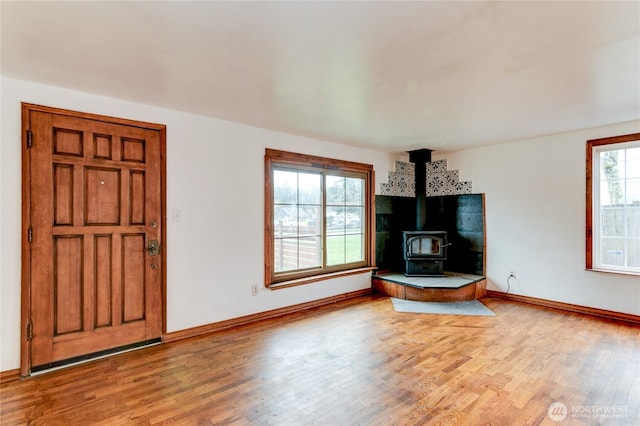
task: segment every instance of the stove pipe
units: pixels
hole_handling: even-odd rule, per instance
[[[431,154],[432,150],[426,149],[421,149],[419,150],[409,151],[409,161],[415,164],[415,181],[416,203],[416,230],[426,230],[427,221],[426,212],[426,163],[431,161]]]

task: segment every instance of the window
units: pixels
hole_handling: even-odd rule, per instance
[[[640,134],[628,135],[587,141],[587,190],[586,261],[587,269],[634,274],[640,274]]]
[[[300,284],[347,273],[361,272],[363,268],[370,268],[373,262],[372,243],[372,233],[373,167],[369,165],[266,149],[265,160],[265,281],[267,286]]]

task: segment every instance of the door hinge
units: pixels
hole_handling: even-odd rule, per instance
[[[26,143],[27,149],[30,149],[32,147],[33,143],[33,136],[31,131],[27,129],[26,134]]]
[[[28,233],[27,238],[28,236],[28,242],[31,243],[32,243],[33,237],[33,232],[32,227],[29,227],[28,229]]]
[[[33,325],[31,321],[32,320],[29,320],[26,325],[26,339],[27,341],[31,341],[33,338]]]

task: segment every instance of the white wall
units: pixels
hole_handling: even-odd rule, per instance
[[[586,140],[640,132],[640,121],[611,126],[601,127],[487,147],[442,154],[434,153],[433,160],[446,159],[450,170],[460,170],[460,180],[472,180],[473,193],[485,193],[488,289],[506,291],[509,272],[516,271],[517,279],[511,279],[511,293],[597,308],[640,315],[640,277],[585,271],[585,148]]]
[[[371,164],[375,167],[378,189],[380,182],[385,181],[393,160],[388,154],[275,132],[215,119],[2,77],[1,84],[0,192],[1,198],[0,241],[0,371],[19,368],[20,304],[21,139],[20,101],[67,109],[158,123],[167,124],[167,212],[168,216],[167,243],[167,328],[170,332],[309,301],[370,287],[370,278],[367,273],[291,288],[273,291],[263,288],[263,155],[266,147]],[[181,209],[182,222],[173,222],[171,216],[172,209]],[[260,284],[258,296],[251,296],[251,284]]]
[[[167,186],[168,240],[167,303],[169,332],[304,302],[369,287],[371,282],[366,274],[274,291],[262,288],[258,296],[251,296],[250,285],[263,283],[263,154],[266,147],[373,164],[376,171],[376,190],[385,181],[394,159],[387,154],[274,132],[210,118],[2,77],[0,115],[0,371],[19,368],[20,299],[21,138],[20,101],[93,113],[167,124]],[[511,269],[516,271],[518,279],[512,280],[511,293],[640,315],[640,279],[634,277],[584,271],[585,159],[585,141],[594,138],[640,132],[640,121],[440,155],[434,152],[434,159],[447,158],[450,170],[459,169],[461,180],[472,180],[474,192],[485,192],[487,220],[487,271],[490,289],[506,291],[506,279]],[[182,222],[171,222],[171,209],[182,210]]]

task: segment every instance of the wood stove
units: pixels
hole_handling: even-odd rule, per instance
[[[443,276],[443,263],[446,258],[446,248],[450,245],[447,240],[447,233],[444,231],[403,231],[403,240],[405,267],[405,276]]]

